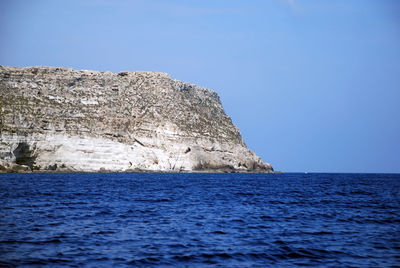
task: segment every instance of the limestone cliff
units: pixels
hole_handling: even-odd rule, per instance
[[[170,78],[168,74],[155,72],[128,72],[112,73],[49,67],[36,67],[20,68],[0,66],[0,167],[8,169],[13,168],[36,170],[108,171],[184,171],[207,170],[272,171],[272,167],[264,162],[246,147],[238,130],[224,111],[217,92]]]

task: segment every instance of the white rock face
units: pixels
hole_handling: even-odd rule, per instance
[[[124,72],[117,74],[108,72],[80,71],[63,68],[37,67],[24,68],[0,67],[0,165],[8,169],[14,168],[40,170],[103,171],[204,171],[208,170],[223,171],[272,171],[272,167],[264,162],[246,147],[238,130],[224,112],[218,96],[214,91],[172,79],[167,74],[150,72]]]

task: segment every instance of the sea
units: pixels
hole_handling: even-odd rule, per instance
[[[400,267],[400,174],[352,174],[292,173],[272,174],[212,173],[35,173],[17,174],[0,174],[0,267],[293,267],[302,266],[325,267]]]

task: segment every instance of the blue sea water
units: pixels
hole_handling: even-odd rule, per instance
[[[110,267],[150,266],[173,267],[250,267],[283,266],[360,267],[388,267],[400,265],[400,175],[378,174],[144,174],[125,173],[85,174],[75,173],[53,174],[0,174],[0,266]]]

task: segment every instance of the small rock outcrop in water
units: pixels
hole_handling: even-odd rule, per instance
[[[226,115],[216,92],[191,84],[171,79],[168,74],[155,72],[122,72],[118,73],[74,70],[66,68],[40,67],[17,68],[0,66],[0,168],[4,170],[26,171],[31,170],[88,171],[202,171],[212,170],[219,171],[272,171],[272,167],[246,148],[238,128],[233,125],[231,119]]]

